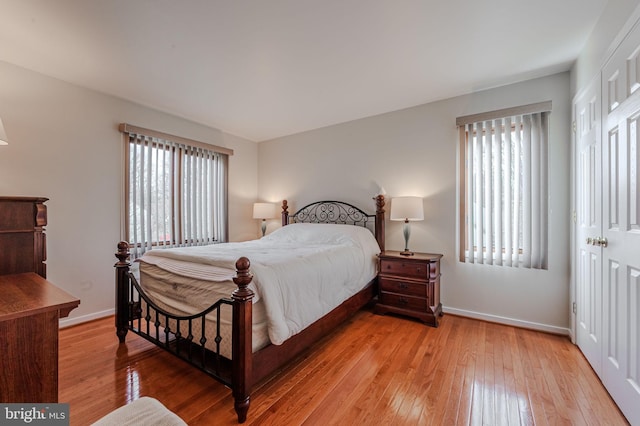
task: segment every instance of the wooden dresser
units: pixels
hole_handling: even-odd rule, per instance
[[[443,254],[416,253],[412,256],[403,256],[397,251],[385,251],[379,254],[378,301],[374,309],[375,313],[379,314],[394,313],[417,318],[429,325],[437,327],[439,318],[442,314],[442,306],[440,300],[440,260]]]
[[[44,230],[47,220],[45,202],[47,198],[17,197],[0,197],[0,352],[0,403],[39,403],[58,402],[58,337],[59,319],[68,316],[69,312],[79,305],[80,301],[46,280],[46,244]]]
[[[14,274],[28,272],[34,272],[46,279],[46,237],[44,231],[47,221],[47,212],[45,203],[49,199],[38,197],[0,197],[0,275]]]
[[[0,291],[2,291],[2,301],[0,305],[0,335],[2,343],[2,352],[0,374],[0,403],[16,403],[20,402],[39,403],[58,402],[58,337],[59,319],[68,316],[69,312],[78,306],[79,301],[35,273],[0,275]]]

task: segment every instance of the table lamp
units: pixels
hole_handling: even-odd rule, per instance
[[[8,145],[8,140],[3,124],[1,118],[0,120],[0,145]]]
[[[405,243],[405,249],[399,254],[406,256],[410,256],[415,254],[408,249],[408,243],[410,235],[410,221],[424,220],[423,203],[423,198],[410,196],[408,197],[396,197],[391,199],[391,205],[390,220],[395,221],[404,221],[403,232]]]
[[[262,236],[264,236],[266,231],[266,219],[271,219],[275,217],[275,204],[269,203],[254,203],[253,208],[253,219],[262,219],[261,229],[262,233]]]

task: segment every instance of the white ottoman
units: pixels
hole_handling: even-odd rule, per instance
[[[179,416],[167,409],[164,405],[154,398],[148,397],[142,397],[134,401],[111,412],[97,421],[91,426],[124,426],[128,425],[143,426],[188,426]]]

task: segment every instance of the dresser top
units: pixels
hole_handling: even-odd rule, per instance
[[[2,295],[0,303],[0,321],[4,321],[54,310],[59,310],[61,318],[68,316],[69,312],[78,306],[80,301],[35,273],[24,273],[22,274],[0,275],[0,291]]]
[[[48,198],[40,197],[17,196],[16,196],[0,196],[0,201],[19,202],[32,202],[43,203],[49,200]]]

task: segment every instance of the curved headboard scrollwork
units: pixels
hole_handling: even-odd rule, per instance
[[[320,201],[308,205],[300,209],[294,214],[289,216],[289,223],[322,223],[347,224],[366,227],[375,220],[375,215],[369,215],[362,210],[350,204],[336,201]]]
[[[384,251],[384,197],[380,195],[375,198],[376,202],[376,214],[368,214],[361,209],[348,203],[339,201],[320,201],[309,204],[301,208],[293,214],[289,214],[287,200],[283,200],[282,207],[282,226],[292,223],[316,223],[339,224],[345,224],[365,227],[371,231],[375,236],[382,251]]]

